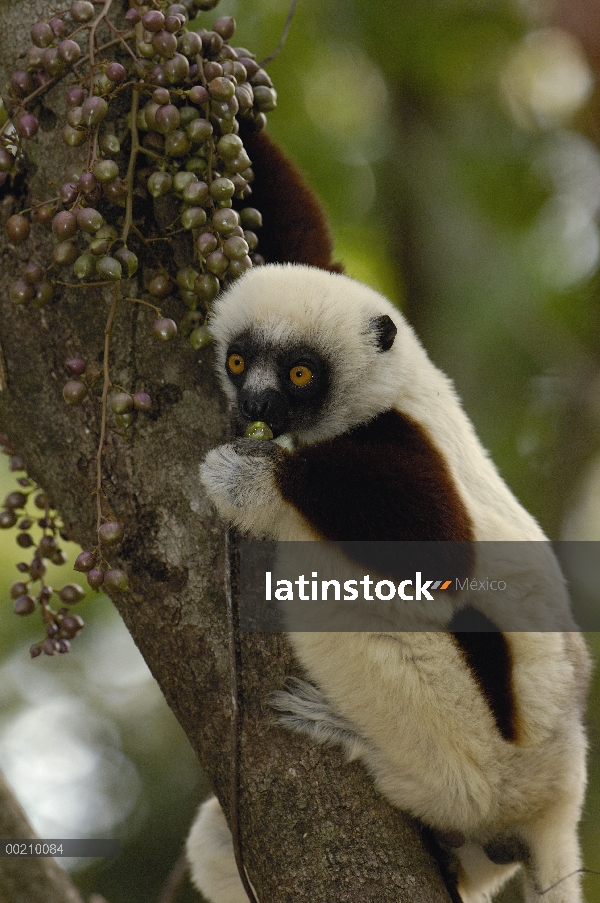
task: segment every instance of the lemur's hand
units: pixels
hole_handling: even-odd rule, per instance
[[[274,474],[275,465],[288,453],[272,442],[248,439],[238,439],[231,443],[218,447],[210,451],[200,469],[201,479],[210,497],[221,513],[225,515],[232,509],[249,509],[262,507],[279,502],[279,494],[275,495]]]

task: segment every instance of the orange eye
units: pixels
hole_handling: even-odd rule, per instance
[[[241,374],[244,371],[245,363],[243,358],[240,354],[234,353],[229,356],[227,363],[229,369],[232,374],[237,375]]]
[[[313,375],[311,370],[307,366],[297,365],[290,370],[289,377],[293,384],[300,387],[306,386],[311,380]]]

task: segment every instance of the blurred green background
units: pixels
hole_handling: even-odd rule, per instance
[[[350,273],[387,294],[402,307],[433,358],[454,380],[467,411],[507,482],[552,538],[600,540],[600,338],[599,319],[600,105],[595,79],[600,66],[600,13],[594,0],[300,0],[285,49],[268,67],[279,94],[279,108],[270,115],[269,131],[300,165],[328,209],[339,258]],[[40,834],[63,837],[87,828],[123,839],[123,854],[118,861],[95,862],[74,874],[84,892],[99,891],[112,903],[139,903],[158,899],[160,886],[182,843],[196,805],[206,790],[190,750],[114,610],[106,600],[88,598],[79,608],[88,625],[68,656],[30,661],[26,649],[37,637],[36,625],[11,615],[8,593],[19,551],[12,535],[1,534],[0,555],[0,766],[16,789]],[[215,12],[201,16],[204,26],[219,14],[235,14],[239,28],[232,43],[247,46],[261,59],[277,46],[288,11],[288,0],[223,0]],[[600,682],[596,674],[589,711],[591,777],[582,830],[586,866],[600,870]],[[588,903],[600,903],[600,876],[586,877]],[[589,635],[592,650],[600,658],[600,637]],[[12,477],[1,475],[3,490],[12,489]],[[181,901],[195,899],[188,889]]]

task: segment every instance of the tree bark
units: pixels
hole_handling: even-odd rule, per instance
[[[115,322],[111,362],[114,383],[149,392],[154,402],[150,416],[138,418],[129,443],[113,436],[106,458],[105,483],[110,504],[127,532],[117,560],[130,576],[131,591],[113,600],[191,743],[227,814],[229,807],[231,697],[224,581],[225,573],[224,528],[205,497],[198,479],[198,466],[210,448],[226,440],[227,412],[213,371],[211,351],[194,352],[182,338],[163,345],[152,340],[148,310],[138,305],[120,304]],[[275,726],[266,701],[288,674],[299,673],[283,635],[242,635],[240,642],[242,714],[240,812],[245,864],[261,903],[285,903],[293,898],[313,901],[446,903],[450,898],[417,823],[391,807],[377,793],[360,764],[345,765],[339,752],[317,748]],[[10,247],[1,233],[0,340],[6,363],[7,388],[0,392],[0,431],[6,432],[25,460],[29,475],[43,486],[61,513],[74,539],[86,548],[95,545],[94,476],[100,409],[89,400],[76,408],[66,406],[61,395],[66,376],[62,362],[77,355],[99,370],[107,306],[100,289],[69,291],[41,310],[11,304],[7,291],[23,262],[34,258],[38,250],[30,240],[18,248]],[[8,81],[17,51],[27,50],[29,25],[53,6],[40,0],[0,0],[3,26],[0,36],[1,82]],[[76,159],[79,151],[66,152],[57,134],[40,130],[40,141],[32,142],[28,183],[31,195],[43,198],[43,185],[62,182],[68,155]],[[1,225],[25,203],[6,194],[0,210]],[[59,111],[60,100],[54,91],[47,106]]]
[[[0,857],[0,903],[82,903],[81,898],[65,871],[51,857],[34,857],[26,858],[16,857]],[[0,775],[0,838],[35,839],[35,834],[24,813],[5,781]]]

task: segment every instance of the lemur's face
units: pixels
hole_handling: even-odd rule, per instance
[[[239,417],[243,426],[255,421],[262,421],[268,424],[275,438],[285,433],[309,429],[317,423],[327,399],[330,386],[330,366],[324,356],[312,348],[303,345],[283,347],[266,343],[264,337],[250,331],[241,334],[228,346],[225,361],[226,372],[235,390]]]
[[[267,423],[275,437],[287,436],[293,448],[334,438],[394,407],[402,381],[409,375],[404,372],[401,343],[394,341],[403,318],[386,299],[367,287],[343,275],[305,266],[269,264],[251,269],[215,300],[209,322],[223,388],[238,414],[240,431],[255,420]]]

